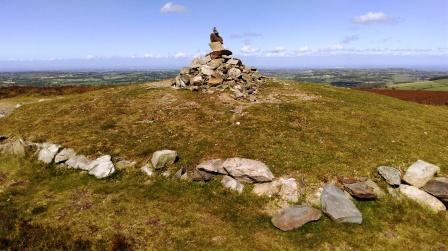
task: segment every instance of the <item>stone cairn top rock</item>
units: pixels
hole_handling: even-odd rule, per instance
[[[210,35],[210,41],[209,45],[212,51],[206,55],[195,58],[189,67],[182,68],[172,85],[174,87],[188,89],[195,91],[202,91],[210,94],[227,90],[232,91],[234,99],[244,99],[252,101],[256,101],[256,95],[259,85],[265,82],[265,77],[255,68],[246,66],[238,59],[232,56],[232,52],[224,48],[223,39],[215,27]]]

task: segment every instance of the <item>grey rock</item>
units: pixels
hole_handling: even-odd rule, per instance
[[[322,209],[332,220],[336,222],[347,223],[351,223],[362,224],[362,215],[355,205],[351,200],[347,198],[342,190],[331,184],[324,185],[323,191],[321,195],[321,199]]]
[[[220,159],[215,159],[211,160],[205,161],[199,164],[196,168],[197,170],[201,170],[207,172],[217,174],[222,174],[226,175],[228,174],[223,167],[224,160]]]
[[[91,161],[88,159],[83,155],[77,155],[68,159],[65,163],[69,168],[78,169],[88,171],[90,167],[89,166],[89,165]]]
[[[214,70],[221,66],[224,62],[224,59],[214,59],[212,60],[206,65],[210,68]]]
[[[103,156],[98,158],[90,163],[88,168],[89,170],[89,174],[94,176],[99,179],[105,178],[109,176],[115,172],[115,168],[114,165],[111,160],[111,156],[109,155],[105,155]]]
[[[57,164],[65,162],[71,158],[75,156],[76,156],[76,152],[71,148],[64,148],[55,156],[54,161]]]
[[[280,186],[281,186],[280,182],[277,181],[279,180],[275,180],[271,182],[270,182],[255,184],[253,189],[252,192],[257,195],[260,196],[272,197],[274,195],[278,194],[280,191]]]
[[[299,199],[298,194],[298,188],[296,180],[293,178],[280,178],[279,181],[280,185],[280,189],[279,194],[280,198],[285,201],[294,203],[298,202]]]
[[[182,78],[182,77],[178,75],[177,77],[176,75],[175,82],[176,86],[182,88],[186,87],[187,86],[185,82]]]
[[[238,79],[241,75],[241,70],[240,70],[236,68],[232,68],[227,72],[229,73],[227,73],[230,78],[233,79]]]
[[[175,160],[176,162],[177,155],[176,151],[168,150],[160,150],[162,151],[157,151],[153,153],[152,157],[151,162],[153,166],[156,170],[164,167],[167,165],[174,164]]]
[[[418,161],[411,165],[408,169],[403,177],[403,179],[405,182],[418,188],[422,187],[430,180],[434,177],[434,175],[440,171],[440,167],[434,165],[424,161],[420,160],[418,160]]]
[[[239,193],[242,193],[244,188],[244,185],[242,184],[237,180],[231,177],[226,175],[226,177],[225,175],[221,181],[222,185],[226,188],[233,190]]]
[[[439,200],[435,197],[421,190],[416,187],[402,184],[399,188],[399,191],[403,194],[410,199],[411,199],[423,206],[427,207],[433,211],[436,212],[445,211],[446,209],[445,205]]]
[[[204,81],[203,77],[200,74],[196,76],[191,79],[191,83],[194,85],[201,85],[205,82]]]
[[[377,196],[373,188],[369,186],[364,182],[360,181],[362,182],[349,183],[344,185],[345,190],[352,196],[357,199],[366,200],[372,200],[377,199]]]
[[[201,170],[197,170],[197,169],[193,172],[192,176],[192,180],[195,181],[202,181],[206,182],[211,180],[213,177],[214,176],[210,173]]]
[[[213,69],[206,65],[205,65],[201,67],[201,74],[209,76],[213,75],[216,72]]]
[[[277,214],[272,217],[271,221],[274,226],[283,231],[290,231],[301,227],[306,224],[310,222],[319,220],[321,216],[320,210],[304,205],[300,206],[295,206],[286,208],[282,210]]]
[[[385,166],[381,166],[377,168],[378,173],[382,176],[389,185],[395,186],[399,186],[401,183],[401,174],[399,170],[393,167]]]
[[[448,204],[448,178],[444,177],[437,177],[435,178],[434,178],[428,182],[427,182],[425,186],[421,188],[421,189],[430,194],[436,197],[446,204]]]
[[[373,181],[369,179],[364,182],[367,186],[371,187],[376,195],[377,198],[382,198],[386,195],[384,191]]]
[[[233,58],[231,59],[229,59],[226,63],[230,65],[241,65],[241,61],[237,59]]]
[[[213,42],[209,43],[210,48],[214,51],[221,51],[226,49],[224,48],[222,43],[218,42]]]
[[[187,169],[184,167],[183,167],[177,171],[174,175],[175,178],[182,180],[187,180],[188,178]]]
[[[25,142],[23,140],[19,139],[16,140],[7,142],[4,144],[0,145],[0,153],[7,155],[13,155],[17,156],[22,157],[26,155],[26,150],[27,146]]]
[[[142,172],[146,174],[147,176],[152,177],[154,173],[153,169],[148,165],[150,164],[147,164],[145,165],[141,168]]]
[[[52,163],[54,159],[60,148],[60,146],[55,144],[49,143],[44,143],[40,145],[40,149],[38,155],[38,160],[48,164]]]
[[[135,161],[121,160],[119,161],[115,164],[116,169],[121,170],[129,169],[133,169],[136,165],[137,163]]]
[[[242,158],[229,158],[224,161],[223,166],[224,170],[231,176],[240,181],[253,182],[269,182],[273,180],[274,176],[267,166],[263,162],[255,160],[248,159]]]

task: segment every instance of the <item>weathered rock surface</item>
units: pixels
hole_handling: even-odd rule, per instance
[[[296,180],[293,178],[280,178],[279,181],[280,185],[280,189],[279,194],[280,198],[285,201],[294,203],[298,202],[299,198],[298,193],[298,188]]]
[[[258,182],[268,182],[272,181],[274,177],[272,173],[269,169],[264,163],[260,161],[242,158],[229,158],[224,161],[223,166],[224,170],[231,176],[240,181],[251,182],[249,183]]]
[[[262,196],[271,197],[274,195],[278,194],[280,191],[280,182],[277,181],[279,180],[275,180],[271,182],[270,182],[255,184],[253,189],[252,192],[259,196]]]
[[[135,167],[137,163],[135,161],[122,160],[118,161],[115,165],[116,169],[121,170],[131,169]]]
[[[404,176],[403,175],[403,180],[407,183],[418,188],[422,187],[430,180],[434,177],[434,175],[440,171],[439,167],[427,162],[420,160],[418,160],[418,161],[411,165],[407,170]]]
[[[88,167],[89,171],[89,174],[93,175],[97,178],[100,179],[105,178],[109,176],[115,172],[115,168],[114,165],[111,160],[111,156],[109,155],[105,155],[103,156],[98,158],[90,163]]]
[[[199,170],[211,173],[218,174],[222,174],[227,175],[228,173],[224,170],[223,166],[224,160],[220,159],[214,159],[212,160],[204,161],[197,166],[196,169]]]
[[[351,200],[346,197],[343,191],[334,185],[330,184],[324,185],[323,191],[321,195],[321,199],[322,209],[331,219],[337,222],[347,223],[351,223],[362,224],[362,214],[357,208]]]
[[[69,168],[78,169],[88,171],[89,169],[90,160],[85,157],[87,156],[81,155],[75,155],[67,160],[65,163]]]
[[[399,188],[399,191],[407,197],[428,208],[435,212],[443,211],[447,210],[444,204],[439,200],[435,197],[416,187],[402,184]]]
[[[283,209],[277,214],[272,217],[271,221],[274,226],[283,231],[290,231],[299,228],[309,222],[319,220],[321,216],[321,212],[314,208],[308,206],[302,205],[304,206],[295,206]]]
[[[76,152],[71,148],[64,148],[55,156],[54,161],[57,164],[65,162],[76,155]]]
[[[386,195],[384,191],[373,181],[369,179],[364,182],[367,186],[371,187],[376,195],[377,198],[381,198],[385,196]]]
[[[166,166],[167,165],[172,164],[176,161],[177,155],[176,151],[168,150],[160,150],[162,151],[157,151],[153,153],[151,161],[152,164],[155,169],[160,169]]]
[[[193,173],[192,176],[192,180],[195,181],[206,181],[204,182],[210,181],[213,177],[213,175],[211,173],[196,169]]]
[[[145,165],[141,168],[142,172],[146,174],[146,175],[150,177],[153,176],[154,173],[152,168],[147,164]]]
[[[421,188],[421,189],[430,194],[436,197],[443,202],[443,203],[448,204],[448,178],[444,177],[436,177],[426,183],[426,185]]]
[[[55,144],[49,143],[44,143],[42,144],[41,144],[39,148],[40,148],[38,155],[38,160],[48,164],[52,163],[54,159],[60,148],[60,146]]]
[[[357,183],[344,184],[344,187],[347,192],[352,196],[357,199],[366,200],[372,200],[377,199],[377,195],[372,187],[367,184],[365,183],[367,182],[355,182]]]
[[[395,186],[399,186],[401,183],[401,174],[399,170],[393,167],[385,166],[381,166],[377,168],[378,173],[382,176],[389,185]]]
[[[226,177],[225,175],[221,181],[222,185],[226,188],[233,190],[239,193],[242,193],[244,188],[244,185],[242,184],[237,180],[231,177],[226,175]]]
[[[188,179],[188,175],[187,170],[185,167],[183,167],[177,171],[174,175],[175,178],[182,180],[186,180]]]
[[[21,156],[21,157],[25,156],[26,152],[26,144],[23,140],[19,139],[15,140],[13,140],[0,145],[0,153],[10,155]]]

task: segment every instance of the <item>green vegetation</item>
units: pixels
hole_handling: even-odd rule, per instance
[[[389,85],[388,88],[393,88],[399,90],[414,90],[435,91],[448,91],[448,78],[441,78],[441,79],[422,81],[407,83]]]
[[[440,166],[445,176],[448,169],[448,111],[446,107],[425,106],[365,92],[342,89],[319,85],[298,85],[288,82],[289,86],[271,82],[262,89],[259,103],[251,104],[235,101],[225,95],[209,95],[191,91],[166,88],[148,88],[148,84],[109,88],[22,106],[0,121],[0,134],[21,136],[32,141],[52,141],[91,156],[109,153],[115,157],[139,161],[138,167],[150,158],[152,151],[163,149],[178,150],[180,161],[170,168],[174,170],[184,166],[191,170],[202,160],[219,157],[241,156],[265,161],[276,176],[304,177],[307,190],[340,176],[367,176],[380,181],[374,173],[377,165],[388,164],[404,169],[417,159],[423,159]],[[0,245],[24,249],[114,249],[128,245],[135,249],[244,250],[292,250],[296,249],[331,250],[427,250],[448,248],[448,217],[445,211],[436,215],[407,200],[399,201],[388,196],[381,201],[356,203],[364,217],[364,223],[358,226],[333,223],[325,217],[296,231],[284,233],[274,228],[264,211],[267,200],[251,195],[249,186],[241,196],[223,189],[217,180],[204,184],[166,179],[158,176],[149,180],[139,169],[122,170],[107,180],[99,180],[78,171],[61,169],[54,166],[46,167],[31,160],[2,156],[0,160],[0,213]],[[242,114],[231,112],[237,107],[242,108]]]

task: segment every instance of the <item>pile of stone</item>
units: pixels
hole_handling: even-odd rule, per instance
[[[234,99],[246,99],[251,101],[255,101],[257,92],[260,84],[264,83],[265,77],[255,68],[246,66],[238,59],[233,57],[231,51],[225,49],[223,45],[223,41],[219,34],[215,28],[210,36],[211,40],[210,47],[213,50],[207,55],[195,58],[191,63],[190,67],[182,68],[180,73],[172,84],[174,88],[185,88],[196,91],[200,90],[207,93],[213,93],[228,90],[232,91]]]

